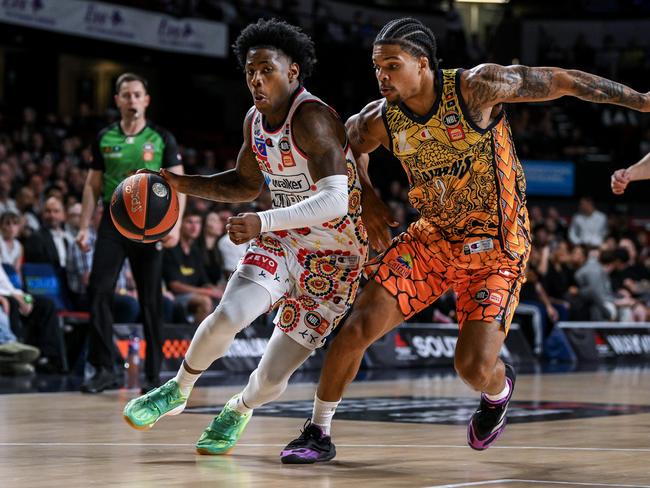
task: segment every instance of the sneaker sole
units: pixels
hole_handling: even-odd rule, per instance
[[[336,454],[334,452],[332,456],[326,458],[313,460],[300,457],[296,455],[291,455],[283,457],[281,459],[282,464],[312,464],[326,462],[330,461],[335,458]]]
[[[212,456],[229,455],[234,448],[235,446],[232,447],[222,452],[212,452],[205,448],[196,448],[196,452],[201,455],[210,456]]]
[[[138,425],[133,422],[127,415],[123,415],[124,419],[128,425],[137,430],[143,431],[151,429],[155,424],[157,422],[161,419],[166,416],[173,416],[178,415],[183,412],[188,402],[185,403],[163,414],[157,419],[153,423],[144,425]]]

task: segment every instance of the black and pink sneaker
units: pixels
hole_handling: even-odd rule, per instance
[[[298,438],[290,442],[283,450],[281,454],[281,460],[283,464],[310,464],[318,462],[325,462],[334,458],[336,454],[335,446],[331,441],[331,437],[324,434],[320,427],[314,424],[308,419],[305,423],[301,434]]]
[[[513,393],[516,378],[516,374],[512,365],[506,364],[505,369],[506,380],[509,384],[510,390],[507,397],[497,402],[493,402],[487,399],[483,393],[481,396],[481,401],[479,407],[470,420],[467,433],[467,440],[470,447],[476,450],[484,450],[491,446],[501,435],[505,429],[506,425],[506,417],[507,409]]]

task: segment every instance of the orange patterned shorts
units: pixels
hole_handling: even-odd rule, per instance
[[[389,248],[381,255],[368,262],[365,268],[366,275],[380,284],[396,298],[405,320],[428,307],[451,287],[457,293],[457,314],[460,327],[467,321],[499,322],[507,333],[518,301],[529,251],[516,259],[502,252],[498,240],[489,238],[469,238],[463,243],[448,243],[434,227],[422,220],[418,220],[409,227],[407,231],[396,237]]]

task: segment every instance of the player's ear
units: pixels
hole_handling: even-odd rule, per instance
[[[300,72],[300,69],[298,64],[294,62],[292,62],[289,67],[289,81],[291,81],[298,80]]]
[[[428,70],[429,68],[429,61],[427,57],[425,56],[420,56],[419,61],[419,66],[421,70]]]

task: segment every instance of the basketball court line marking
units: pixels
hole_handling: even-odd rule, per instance
[[[480,486],[497,484],[520,483],[552,485],[577,486],[600,487],[623,488],[650,488],[650,485],[611,484],[607,483],[597,483],[565,481],[535,480],[517,479],[498,479],[492,480],[439,485],[432,485],[424,488],[460,488],[476,486]]]
[[[194,444],[176,443],[155,443],[99,442],[0,442],[0,447],[75,447],[90,447],[94,446],[103,447],[194,447]],[[547,446],[493,446],[489,449],[530,450],[571,451],[602,452],[650,452],[650,448],[618,448],[596,447],[569,447]],[[337,447],[346,448],[375,448],[382,449],[411,448],[420,449],[424,448],[437,449],[445,449],[449,448],[460,449],[468,449],[468,445],[416,444],[337,444]],[[286,444],[254,443],[239,443],[236,447],[285,447]],[[650,488],[649,484],[648,486],[643,488]]]

